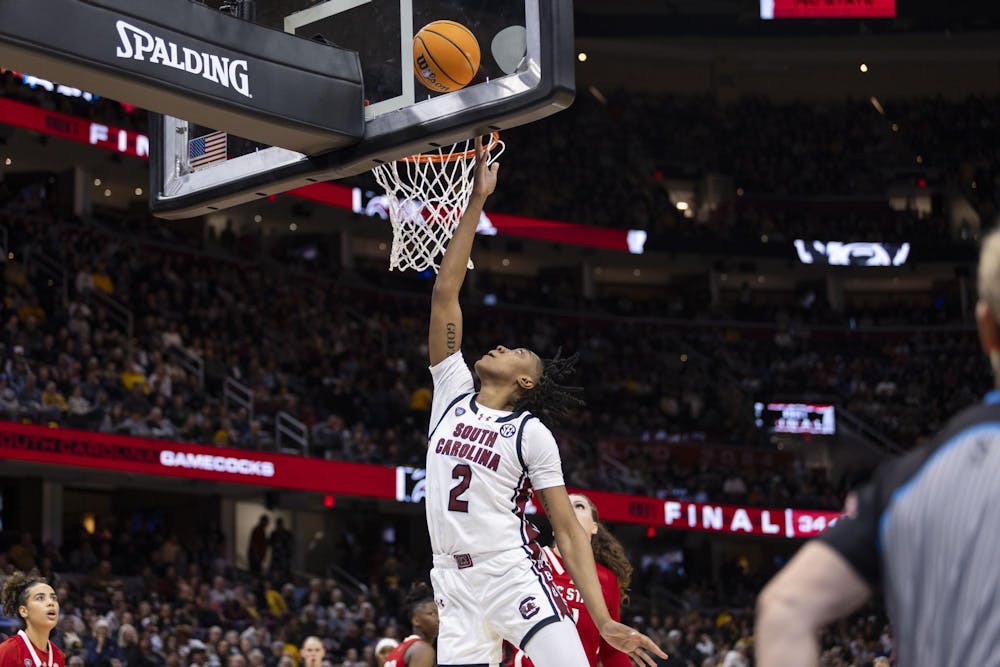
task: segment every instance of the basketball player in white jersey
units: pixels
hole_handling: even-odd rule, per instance
[[[648,637],[611,619],[598,578],[589,537],[576,518],[565,488],[557,445],[550,431],[532,413],[563,410],[570,395],[558,383],[566,368],[564,362],[545,362],[529,349],[497,346],[474,363],[479,390],[460,350],[463,326],[459,297],[480,215],[487,197],[495,189],[498,165],[487,166],[487,153],[479,139],[472,197],[448,246],[433,291],[429,332],[429,355],[434,386],[427,459],[426,512],[434,559],[432,581],[441,619],[436,655],[439,667],[494,667],[502,660],[502,640],[506,639],[529,656],[536,667],[590,667],[579,637],[536,541],[537,531],[524,517],[524,507],[535,490],[552,524],[561,554],[603,638],[640,665],[656,665],[651,654],[667,658]]]

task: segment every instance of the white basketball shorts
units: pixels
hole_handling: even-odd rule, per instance
[[[502,658],[502,639],[521,649],[543,627],[569,618],[568,609],[553,581],[548,562],[541,554],[536,558],[526,548],[481,555],[435,555],[431,579],[439,612],[440,626],[437,644],[437,667],[487,667],[498,664]]]

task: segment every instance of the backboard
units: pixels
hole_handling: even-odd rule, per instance
[[[359,52],[362,70],[365,125],[364,136],[358,144],[311,155],[239,139],[222,128],[204,128],[170,116],[155,116],[152,131],[152,209],[160,217],[179,218],[202,214],[315,182],[359,174],[385,162],[468,138],[479,133],[506,129],[545,117],[569,105],[573,99],[575,66],[571,0],[256,0],[254,21],[262,25]],[[424,86],[414,74],[413,38],[421,27],[436,20],[451,20],[466,26],[476,36],[481,52],[480,67],[470,84],[456,91],[437,93]]]

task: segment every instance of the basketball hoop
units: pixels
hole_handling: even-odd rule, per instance
[[[473,138],[434,151],[408,156],[397,161],[380,164],[372,170],[378,184],[386,191],[388,215],[393,229],[393,241],[390,256],[390,270],[410,268],[420,272],[430,267],[437,273],[439,262],[471,198],[476,158]],[[485,147],[490,165],[503,153],[505,145],[494,131]],[[474,268],[470,259],[469,268]]]

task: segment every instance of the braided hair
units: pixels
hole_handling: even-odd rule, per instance
[[[5,616],[16,618],[20,618],[18,611],[19,607],[26,604],[30,588],[38,584],[48,584],[47,580],[39,574],[38,569],[33,569],[28,575],[21,571],[16,571],[6,579],[0,592],[0,605]]]
[[[573,408],[586,405],[581,396],[583,387],[571,386],[561,383],[574,374],[579,355],[574,354],[565,358],[561,356],[562,351],[560,347],[553,358],[542,361],[542,372],[539,379],[533,388],[522,393],[514,402],[513,411],[528,411],[550,424],[556,423],[569,416]]]

